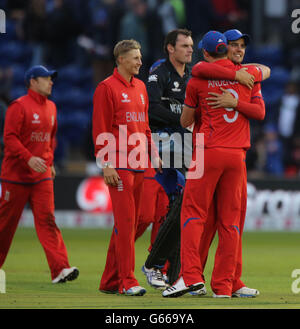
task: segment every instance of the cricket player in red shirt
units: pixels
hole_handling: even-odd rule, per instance
[[[194,145],[193,158],[197,149],[203,148],[204,154],[203,174],[201,178],[188,178],[186,184],[181,215],[181,247],[182,274],[174,285],[163,292],[163,297],[176,297],[203,287],[202,268],[199,250],[204,226],[207,220],[209,208],[215,194],[217,205],[217,228],[219,236],[219,242],[215,258],[215,264],[211,283],[214,296],[231,297],[233,281],[237,262],[242,198],[243,178],[245,174],[245,150],[250,147],[249,136],[249,121],[243,113],[249,111],[243,107],[243,102],[249,103],[251,98],[251,90],[235,81],[221,80],[207,80],[192,78],[189,82],[187,87],[185,104],[181,118],[181,122],[184,128],[194,123],[193,134],[204,133],[204,145]],[[201,47],[206,60],[230,68],[234,69],[234,64],[227,59],[227,41],[224,35],[215,31],[210,31],[202,38]],[[229,108],[214,108],[208,105],[207,99],[211,92],[219,92],[221,88],[225,88],[233,94],[240,105],[240,112]],[[257,70],[253,69],[250,73],[255,76],[256,81],[260,81],[261,77]]]
[[[228,69],[215,63],[201,62],[194,66],[192,72],[193,76],[209,79],[224,79],[233,80],[237,70],[239,70],[251,64],[241,65],[245,54],[245,49],[251,38],[246,34],[242,34],[238,29],[229,30],[224,33],[228,43],[228,57],[235,65],[235,70]],[[245,220],[247,205],[247,171],[245,170],[242,198],[242,203],[240,229],[240,237],[238,257],[233,285],[232,296],[237,297],[255,297],[260,294],[258,290],[246,287],[241,279],[242,271],[242,237]],[[200,255],[203,271],[205,266],[210,245],[215,235],[217,227],[216,224],[216,213],[211,214],[205,224],[200,246]],[[251,99],[251,103],[246,106],[251,111],[246,115],[249,119],[262,120],[265,107],[261,92],[261,85],[257,81],[252,88]],[[239,111],[237,100],[233,97],[231,93],[222,88],[223,94],[213,93],[207,100],[212,101],[207,104],[217,108],[224,107],[235,108]],[[267,66],[259,64],[252,64],[256,66],[262,71],[262,80],[267,79],[270,75],[270,70]],[[212,205],[211,213],[216,212]]]
[[[148,164],[147,152],[153,153],[154,166],[161,172],[161,162],[151,136],[148,120],[148,98],[145,85],[142,81],[133,76],[138,74],[142,63],[141,59],[140,44],[134,40],[123,40],[116,44],[114,51],[114,55],[117,65],[112,75],[100,83],[97,87],[94,95],[93,126],[93,136],[97,161],[103,169],[104,180],[108,186],[112,202],[114,218],[114,225],[107,255],[106,264],[99,287],[100,291],[107,293],[119,293],[132,296],[143,296],[146,292],[145,288],[141,287],[134,275],[135,259],[135,253],[134,244],[143,191],[144,171]],[[135,153],[138,146],[139,152]]]
[[[4,157],[1,172],[1,180],[2,190],[0,202],[0,269],[4,263],[19,221],[26,203],[29,202],[34,216],[34,222],[38,237],[44,249],[50,269],[53,284],[76,279],[79,273],[78,268],[69,266],[67,251],[60,231],[55,222],[54,209],[54,203],[53,180],[55,176],[55,171],[53,163],[55,144],[55,136],[57,128],[56,107],[54,103],[48,99],[52,92],[53,78],[57,76],[57,71],[48,71],[45,67],[37,65],[28,70],[25,75],[25,82],[28,89],[28,94],[17,99],[7,108],[4,130]]]

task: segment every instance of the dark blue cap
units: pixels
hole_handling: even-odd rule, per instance
[[[180,193],[184,187],[185,185],[185,178],[183,174],[178,170],[174,168],[163,168],[163,172],[161,173],[156,173],[155,178],[157,182],[161,184],[165,191],[168,195],[175,193]]]
[[[29,85],[30,79],[40,77],[46,77],[51,76],[52,78],[56,78],[57,76],[57,71],[53,70],[49,70],[45,67],[41,65],[37,65],[32,67],[25,73],[25,83]]]
[[[219,54],[226,53],[227,47],[227,40],[224,34],[221,33],[217,31],[211,31],[207,32],[199,43],[198,46],[199,49],[203,49],[202,48],[211,53],[217,53]]]
[[[248,45],[250,41],[250,36],[247,34],[242,34],[239,30],[235,29],[233,29],[226,31],[224,34],[227,39],[227,41],[233,41],[237,40],[241,38],[243,38],[245,42],[245,45]]]

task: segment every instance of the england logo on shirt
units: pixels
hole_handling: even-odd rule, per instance
[[[35,119],[31,122],[34,124],[39,124],[40,122],[39,117],[40,116],[36,113],[33,114],[33,119]]]
[[[121,102],[125,103],[132,102],[130,101],[132,100],[128,99],[128,95],[126,93],[122,93],[122,97],[123,97],[121,100]]]

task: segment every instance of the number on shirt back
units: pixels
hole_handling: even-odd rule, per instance
[[[224,114],[223,116],[225,121],[229,123],[232,123],[236,121],[238,117],[238,111],[235,111],[234,116],[231,118],[229,118],[227,114]],[[237,100],[239,97],[238,93],[235,90],[231,89],[227,89]],[[235,110],[232,108],[225,108],[226,111],[231,112]]]

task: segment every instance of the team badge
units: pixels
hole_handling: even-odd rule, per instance
[[[39,124],[40,122],[39,117],[40,116],[36,113],[33,114],[33,119],[32,123],[35,124]]]
[[[132,102],[130,101],[132,100],[128,99],[128,95],[126,93],[122,93],[122,97],[121,102],[126,103]]]
[[[180,92],[181,90],[179,87],[180,85],[178,81],[174,81],[173,85],[174,83],[174,88],[172,88],[172,91],[176,92]]]

